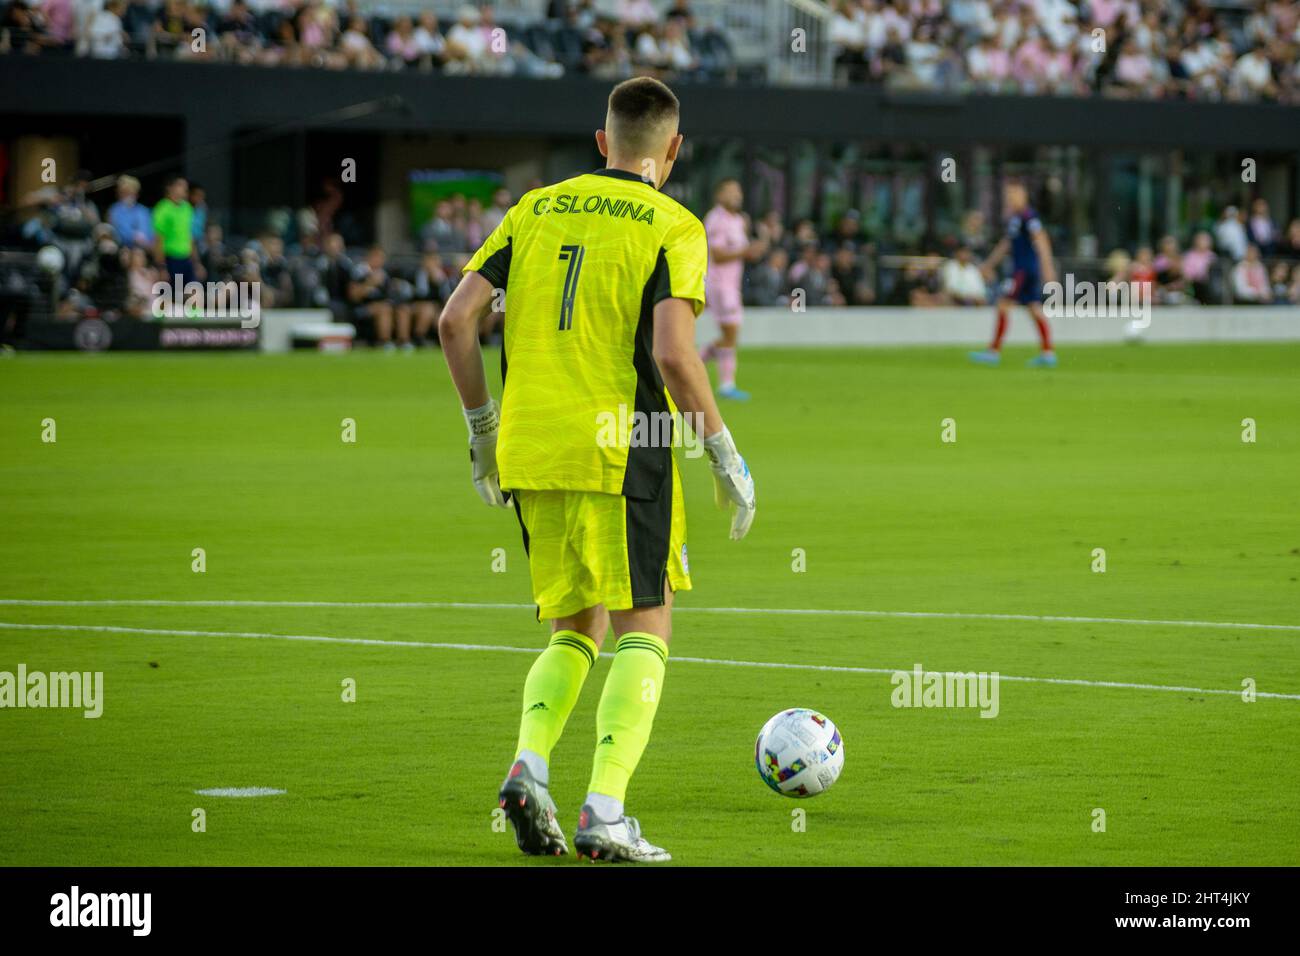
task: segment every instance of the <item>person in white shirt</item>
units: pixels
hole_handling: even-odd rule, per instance
[[[1259,248],[1252,243],[1248,245],[1244,258],[1234,266],[1231,276],[1234,302],[1248,304],[1266,304],[1271,301],[1272,291],[1267,271],[1260,258]]]
[[[626,26],[639,26],[653,24],[658,20],[659,14],[651,0],[621,0],[619,7],[619,19]]]
[[[114,59],[124,55],[127,41],[121,18],[125,6],[123,0],[109,0],[106,6],[91,16],[85,26],[85,37],[86,47],[90,55],[95,58]]]
[[[944,263],[940,275],[942,291],[958,305],[982,305],[987,303],[987,286],[979,267],[974,263],[971,249],[967,246],[962,246],[957,249],[954,258]]]
[[[1215,227],[1215,237],[1217,245],[1234,260],[1239,261],[1245,257],[1249,241],[1248,236],[1237,207],[1230,206],[1225,209],[1221,218]]]
[[[460,9],[457,22],[447,32],[445,43],[445,51],[449,64],[455,64],[454,72],[477,72],[483,64],[488,49],[485,36],[479,29],[480,16],[477,8],[466,6]]]
[[[1254,49],[1245,54],[1236,61],[1232,71],[1232,83],[1236,90],[1250,97],[1271,96],[1276,92],[1276,86],[1273,80],[1271,65],[1267,57],[1261,49]]]

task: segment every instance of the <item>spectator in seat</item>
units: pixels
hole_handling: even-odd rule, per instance
[[[1129,281],[1146,287],[1143,293],[1154,302],[1155,285],[1157,278],[1157,271],[1154,265],[1154,256],[1150,247],[1143,246],[1138,249],[1129,268]]]
[[[445,41],[439,29],[436,15],[431,10],[421,13],[413,34],[414,40],[420,52],[421,57],[420,68],[429,68],[442,65],[445,60]]]
[[[493,194],[492,204],[482,213],[481,224],[484,235],[489,234],[501,223],[512,204],[511,192],[503,187],[495,190]]]
[[[482,72],[486,64],[486,58],[489,51],[486,36],[478,29],[481,17],[478,10],[471,6],[463,6],[459,12],[457,22],[447,33],[445,48],[448,72],[461,73],[473,73]]]
[[[426,250],[416,270],[412,283],[413,340],[417,346],[426,344],[453,286],[440,256],[436,250]]]
[[[356,266],[347,255],[344,240],[340,234],[331,232],[326,235],[322,243],[322,252],[316,263],[314,272],[320,279],[314,294],[315,305],[329,308],[336,322],[348,322],[351,318],[349,289]]]
[[[1271,273],[1272,303],[1276,305],[1284,305],[1289,304],[1289,283],[1291,268],[1287,262],[1280,260],[1274,263]]]
[[[1247,226],[1250,241],[1257,245],[1263,255],[1271,255],[1277,244],[1277,229],[1271,217],[1268,202],[1262,198],[1256,198],[1251,205],[1251,211]]]
[[[285,255],[283,238],[269,233],[260,240],[261,251],[259,268],[263,285],[261,305],[265,308],[282,308],[290,306],[295,300],[295,291],[292,267]]]
[[[1290,259],[1300,260],[1300,218],[1292,220],[1280,242],[1278,253]]]
[[[789,267],[789,256],[785,249],[778,246],[773,248],[767,257],[746,271],[745,282],[748,293],[748,303],[757,306],[774,306],[788,303],[788,292],[787,271]]]
[[[1189,285],[1192,294],[1197,301],[1204,305],[1212,300],[1211,278],[1210,274],[1217,257],[1213,249],[1213,241],[1209,232],[1202,230],[1194,235],[1192,248],[1183,255],[1181,264],[1183,277]]]
[[[137,201],[141,186],[139,180],[132,176],[125,175],[118,178],[116,186],[117,201],[110,206],[107,215],[108,223],[113,228],[117,241],[122,247],[150,249],[154,245],[150,209]]]
[[[159,281],[159,273],[151,266],[148,254],[144,249],[134,248],[127,251],[128,261],[128,268],[127,272],[128,286],[125,310],[131,316],[144,319],[155,318],[152,314],[150,306],[153,298],[153,289],[155,282]]]
[[[385,59],[374,46],[369,37],[366,21],[360,16],[351,19],[340,41],[340,48],[347,66],[366,70],[383,68]]]
[[[95,58],[114,59],[124,56],[126,52],[128,39],[122,19],[126,8],[124,0],[110,0],[103,7],[89,15],[83,27],[82,36],[78,46],[79,52]]]
[[[209,281],[227,281],[232,279],[239,263],[239,257],[226,248],[223,229],[219,224],[209,223],[206,228],[199,261]]]
[[[1215,226],[1215,237],[1218,248],[1236,262],[1244,258],[1249,241],[1249,237],[1241,215],[1236,206],[1229,206],[1224,209],[1220,219]]]
[[[1234,301],[1241,304],[1265,304],[1271,301],[1272,291],[1268,273],[1260,257],[1260,249],[1254,243],[1250,243],[1242,260],[1234,266],[1231,275],[1232,288]]]
[[[974,261],[973,251],[968,245],[958,246],[953,258],[945,262],[941,270],[940,281],[941,292],[954,304],[964,306],[984,305],[988,302],[987,286],[978,265]]]
[[[619,0],[618,9],[618,15],[620,22],[629,27],[641,27],[654,24],[659,20],[659,14],[651,0]]]
[[[831,258],[831,275],[835,282],[846,305],[855,306],[869,305],[874,299],[874,294],[867,282],[865,271],[860,263],[857,250],[847,243],[836,250]]]
[[[1162,300],[1172,303],[1180,301],[1186,282],[1182,270],[1182,259],[1177,240],[1173,235],[1167,235],[1160,240],[1157,254],[1153,263],[1156,273],[1156,278]]]
[[[365,260],[354,269],[348,289],[348,297],[354,308],[354,314],[360,319],[368,319],[374,323],[375,341],[387,352],[396,348],[393,338],[395,319],[398,326],[398,341],[405,350],[413,348],[410,338],[410,302],[398,302],[392,286],[391,277],[386,267],[386,254],[382,246],[375,244],[370,247]]]
[[[416,65],[424,54],[419,41],[416,36],[413,22],[410,16],[400,16],[394,23],[385,40],[385,50],[391,61],[399,65],[409,67]]]

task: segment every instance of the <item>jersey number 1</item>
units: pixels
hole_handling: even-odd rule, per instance
[[[561,304],[558,330],[563,331],[572,328],[574,302],[582,264],[585,254],[585,247],[578,245],[563,245],[559,255],[559,260],[568,262]]]

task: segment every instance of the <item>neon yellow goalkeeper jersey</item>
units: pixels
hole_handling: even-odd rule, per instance
[[[638,499],[655,498],[671,471],[671,454],[662,427],[674,409],[652,356],[654,304],[671,297],[691,301],[697,317],[703,308],[708,249],[703,225],[695,215],[633,173],[608,168],[528,192],[513,206],[464,269],[477,272],[505,294],[502,413],[497,456],[502,489],[548,489],[600,492]],[[654,441],[611,440],[611,422],[635,426],[639,412],[651,426],[638,433]]]

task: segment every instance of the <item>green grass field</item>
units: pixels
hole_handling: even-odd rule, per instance
[[[694,591],[680,596],[672,653],[684,658],[886,669],[969,670],[1082,683],[1003,680],[997,719],[958,709],[894,709],[888,674],[671,660],[654,736],[629,794],[629,808],[681,864],[1300,864],[1300,345],[1158,346],[1067,349],[1056,372],[1030,372],[1014,350],[1001,370],[968,367],[959,349],[749,351],[740,373],[755,400],[723,410],[758,483],[759,517],[745,542],[728,542],[704,461],[685,461]],[[530,605],[527,567],[513,513],[482,507],[470,484],[464,429],[440,354],[341,356],[18,356],[0,366],[0,671],[103,671],[105,710],[97,721],[71,710],[0,710],[0,864],[260,864],[577,865],[572,859],[526,860],[493,824],[496,788],[511,758],[528,653],[489,649],[540,649],[547,636],[527,607],[364,607],[365,601]],[[796,704],[824,710],[844,732],[846,770],[829,794],[803,802],[774,796],[754,773],[753,737],[770,714]],[[553,760],[553,788],[570,834],[587,779],[603,660],[597,666]],[[949,612],[973,617],[751,613],[718,608]],[[195,795],[196,789],[270,786],[285,794],[247,800]],[[183,603],[36,605],[31,602],[142,600]],[[1241,700],[1244,678],[1280,697]],[[1290,630],[1203,626],[1205,622],[1283,624]],[[943,419],[956,420],[957,442],[940,442]],[[341,441],[342,419],[356,420],[356,443]],[[1244,418],[1256,420],[1258,441],[1242,442]],[[1106,549],[1106,573],[1092,572],[1094,548]],[[41,441],[45,418],[56,420],[57,442]],[[193,549],[206,549],[206,572],[192,571]],[[192,832],[193,809],[206,811],[206,832]],[[1093,832],[1094,808],[1106,811],[1106,832]],[[356,702],[341,700],[344,680],[356,681]],[[495,548],[505,549],[506,571],[493,572]],[[806,572],[792,571],[795,548],[806,554]],[[807,810],[805,831],[793,827],[792,810]],[[998,614],[1094,620],[995,619]]]

